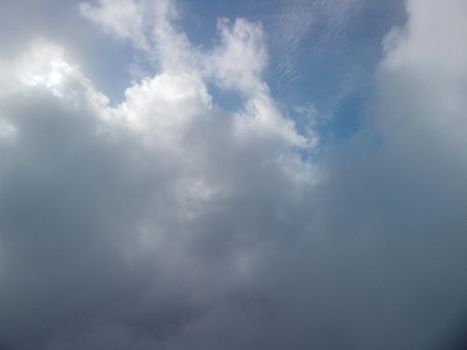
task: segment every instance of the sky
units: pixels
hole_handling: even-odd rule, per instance
[[[270,0],[225,2],[218,0],[0,0],[0,350],[212,350],[347,349],[370,350],[459,350],[467,348],[467,44],[466,0]]]

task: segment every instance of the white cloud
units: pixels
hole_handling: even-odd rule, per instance
[[[82,5],[84,14],[120,38],[133,40],[136,45],[159,56],[162,63],[160,72],[128,88],[121,103],[114,108],[75,64],[68,63],[63,49],[41,40],[20,58],[2,62],[2,75],[8,76],[8,84],[2,84],[0,100],[2,138],[17,136],[6,147],[2,139],[1,169],[7,176],[0,179],[0,191],[3,199],[0,223],[2,254],[2,285],[9,285],[0,301],[1,313],[27,314],[29,307],[49,310],[54,316],[47,320],[52,332],[46,334],[35,330],[39,320],[32,314],[12,320],[9,326],[22,328],[29,336],[2,335],[0,342],[21,347],[31,341],[45,348],[97,347],[101,340],[118,343],[114,348],[133,342],[131,335],[114,338],[113,329],[123,329],[117,333],[130,332],[131,326],[124,321],[135,317],[135,322],[149,322],[175,333],[206,307],[220,302],[226,290],[235,290],[254,273],[261,251],[257,248],[265,238],[272,242],[282,239],[277,228],[289,226],[301,201],[303,186],[311,185],[313,174],[309,165],[301,162],[294,148],[307,146],[305,137],[296,132],[293,122],[281,114],[261,76],[266,58],[261,26],[244,20],[220,24],[220,46],[204,53],[193,47],[182,32],[173,25],[170,11],[158,8],[166,15],[155,20],[153,39],[140,27],[147,19],[138,17],[144,2],[102,1],[99,6]],[[213,82],[242,95],[242,102],[235,113],[228,112],[213,103],[207,84]],[[149,333],[137,339],[153,345],[159,341]],[[120,304],[116,309],[104,307],[108,302]],[[171,305],[181,308],[180,315],[173,314]],[[58,289],[62,291],[58,302],[53,295]],[[18,306],[22,298],[28,299],[28,305]],[[173,320],[168,323],[163,315],[168,312]],[[14,297],[18,290],[23,290],[23,298]],[[232,63],[240,60],[244,71]],[[114,320],[115,311],[124,323]],[[84,290],[75,283],[86,285]]]
[[[142,5],[142,1],[122,0],[100,0],[100,7],[94,7],[88,2],[84,2],[80,4],[80,10],[83,15],[92,21],[100,24],[108,32],[114,35],[118,38],[133,41],[136,46],[142,49],[149,49],[150,44],[147,39],[145,34],[147,27],[145,10]]]
[[[2,208],[1,243],[7,253],[2,254],[3,283],[9,290],[0,301],[0,308],[6,312],[17,289],[26,284],[25,299],[41,301],[38,307],[53,308],[48,296],[52,290],[63,289],[62,299],[51,311],[61,322],[68,323],[65,308],[89,308],[91,318],[100,317],[97,304],[107,303],[102,297],[79,290],[71,291],[67,285],[77,283],[103,284],[105,295],[116,290],[138,299],[138,293],[149,294],[136,304],[124,302],[118,314],[127,319],[135,307],[162,312],[177,289],[183,304],[190,308],[193,289],[198,291],[201,304],[206,303],[222,286],[244,278],[255,269],[249,262],[256,253],[255,241],[260,239],[250,235],[250,225],[241,204],[249,199],[252,191],[256,192],[255,199],[261,202],[274,198],[279,207],[283,206],[286,192],[294,191],[296,180],[287,177],[283,159],[296,157],[287,144],[269,151],[269,139],[255,133],[241,139],[235,137],[235,116],[213,108],[204,83],[192,75],[160,74],[128,89],[125,102],[114,108],[109,107],[87,79],[52,50],[41,47],[38,54],[33,50],[24,56],[32,59],[50,53],[45,66],[34,60],[18,67],[14,90],[3,91],[0,102],[3,117],[2,131],[18,130],[14,143],[6,148],[2,142],[2,172],[10,175],[1,179],[2,198],[6,199]],[[38,342],[46,341],[65,347],[70,345],[60,343],[63,334],[67,341],[74,336],[56,322],[51,321],[55,330],[50,339],[28,338]],[[205,243],[212,240],[218,242],[214,252],[215,269],[204,256]],[[56,267],[31,264],[34,259],[42,260],[43,256],[62,261]],[[133,273],[146,275],[143,288],[131,282]],[[30,314],[22,327],[29,330],[38,321]],[[42,288],[32,288],[34,278],[43,279]],[[20,247],[23,239],[32,245],[25,251]],[[50,74],[60,74],[60,81],[51,82]],[[256,183],[264,178],[268,179],[257,192]],[[91,282],[84,276],[92,274],[99,280]],[[175,322],[183,324],[184,316],[175,317]],[[249,188],[248,192],[239,191],[238,186]],[[263,125],[253,127],[260,133]],[[263,154],[270,154],[266,164]],[[87,339],[86,330],[80,341]],[[226,223],[217,222],[216,215]],[[88,318],[85,323],[77,327],[87,327]],[[14,272],[23,269],[21,276]],[[205,279],[206,285],[199,285]]]
[[[206,52],[202,52],[191,44],[185,34],[176,25],[178,12],[173,1],[161,1],[153,4],[142,1],[132,3],[142,9],[142,13],[150,13],[142,22],[151,23],[152,30],[140,30],[132,39],[138,41],[140,36],[145,36],[147,42],[152,42],[151,50],[158,58],[160,65],[160,73],[153,78],[144,79],[140,84],[128,89],[126,93],[127,100],[120,107],[121,111],[135,125],[140,127],[148,122],[161,126],[184,126],[191,117],[205,113],[204,109],[211,109],[211,98],[208,93],[205,84],[212,81],[222,88],[239,93],[245,101],[244,108],[239,108],[236,119],[236,133],[246,133],[250,132],[278,137],[294,146],[305,147],[311,145],[304,136],[298,135],[292,122],[283,116],[270,95],[269,88],[261,77],[268,60],[263,29],[259,23],[253,23],[243,19],[238,19],[231,23],[226,19],[219,20],[218,25],[220,40],[219,45]],[[115,16],[115,7],[119,7],[120,1],[106,1],[101,3],[92,10],[101,15],[91,18],[97,23],[108,29],[108,18],[113,18],[114,23],[119,23],[119,18]],[[160,128],[160,139],[173,137],[167,128]],[[154,110],[158,100],[159,111]],[[147,108],[149,108],[150,117],[143,117],[148,115]],[[121,25],[125,28],[125,20]],[[91,7],[87,5],[89,12]]]
[[[139,84],[127,89],[125,93],[126,99],[115,112],[117,116],[128,121],[130,125],[141,132],[156,138],[159,143],[165,142],[169,145],[177,142],[177,138],[183,135],[185,130],[192,127],[197,118],[201,118],[211,110],[211,98],[204,83],[195,76],[162,73],[152,78],[146,78]]]
[[[160,60],[159,72],[127,88],[123,102],[114,107],[58,46],[41,41],[16,60],[0,60],[0,289],[0,347],[19,349],[155,349],[282,349],[286,348],[367,349],[425,349],[442,340],[461,316],[467,290],[465,281],[466,132],[464,91],[466,85],[465,22],[460,14],[467,10],[461,0],[451,2],[448,10],[441,1],[409,1],[410,20],[389,43],[379,73],[377,111],[352,141],[315,163],[302,162],[300,153],[316,146],[314,130],[301,135],[275,102],[262,75],[268,61],[262,25],[243,19],[219,22],[219,45],[205,51],[192,45],[177,24],[177,9],[172,2],[102,0],[95,5],[82,5],[82,13],[118,38],[131,41]],[[211,82],[242,97],[232,113],[218,105],[210,91]],[[432,29],[434,14],[444,28],[453,27],[455,31]],[[314,113],[313,107],[299,113]]]
[[[467,50],[464,42],[467,35],[467,24],[462,19],[467,12],[467,7],[464,1],[453,1],[446,5],[434,0],[424,1],[413,0],[408,2],[408,9],[410,20],[406,27],[393,29],[385,43],[387,52],[379,72],[383,93],[382,106],[383,110],[378,122],[383,133],[386,133],[388,138],[394,138],[393,144],[397,147],[413,146],[413,151],[426,158],[431,151],[439,156],[444,152],[447,158],[461,156],[460,162],[464,163],[464,155],[461,150],[467,147],[464,135],[467,130],[467,121],[465,117],[467,103],[465,98],[467,82]]]
[[[252,23],[242,19],[237,19],[232,25],[228,19],[222,19],[218,21],[218,28],[221,38],[221,43],[208,58],[206,65],[209,72],[213,75],[216,82],[223,88],[238,90],[247,95],[257,92],[266,92],[267,88],[261,79],[261,75],[267,63],[267,55],[264,40],[264,34],[261,25],[257,23]]]

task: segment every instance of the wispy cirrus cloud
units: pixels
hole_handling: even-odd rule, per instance
[[[285,83],[296,80],[299,74],[298,69],[298,61],[303,54],[309,44],[308,37],[313,34],[313,30],[317,30],[325,24],[326,28],[325,30],[328,40],[332,40],[333,37],[340,36],[346,25],[363,7],[365,0],[328,1],[322,1],[318,0],[312,1],[295,0],[289,1],[279,2],[275,12],[272,17],[271,34],[271,42],[281,49],[281,56],[276,61],[274,67],[274,73],[280,85],[282,80]]]

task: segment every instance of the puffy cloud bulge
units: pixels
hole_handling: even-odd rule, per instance
[[[378,94],[357,136],[310,164],[300,155],[320,148],[317,132],[300,133],[272,96],[262,75],[268,62],[263,26],[245,19],[219,20],[217,45],[207,49],[194,46],[179,26],[180,8],[172,1],[101,0],[80,5],[80,13],[116,39],[130,41],[135,48],[155,58],[159,72],[128,87],[123,100],[114,107],[68,57],[62,48],[45,41],[36,41],[27,52],[14,60],[0,60],[0,349],[218,349],[345,349],[445,349],[462,345],[467,286],[464,272],[467,223],[466,98],[467,89],[466,6],[464,1],[410,0],[407,4],[409,19],[405,27],[393,29],[384,40],[384,56],[375,75]],[[211,91],[215,87],[218,91],[238,94],[240,103],[233,111],[218,104]]]

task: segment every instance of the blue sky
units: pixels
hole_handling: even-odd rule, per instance
[[[467,3],[463,0],[270,0],[266,1],[114,0],[0,0],[0,348],[8,350],[92,350],[261,349],[458,350],[466,348],[467,146]]]
[[[396,2],[378,1],[374,2],[356,1],[338,2],[302,1],[239,1],[228,4],[213,0],[200,3],[180,2],[182,15],[177,24],[184,30],[193,44],[208,48],[214,46],[218,38],[216,27],[217,20],[221,17],[233,19],[241,17],[262,23],[266,36],[269,59],[264,75],[274,97],[292,118],[296,117],[296,110],[313,106],[326,122],[321,127],[324,140],[334,143],[346,138],[357,130],[360,116],[365,112],[364,107],[373,90],[373,73],[382,55],[382,40],[391,27],[403,24],[406,17],[402,1]],[[29,1],[9,2],[6,6],[9,10],[2,19],[3,33],[0,39],[5,46],[20,50],[39,34],[67,47],[76,63],[80,65],[85,73],[92,76],[96,86],[109,96],[114,103],[121,101],[125,89],[131,81],[140,79],[146,74],[154,74],[157,70],[145,54],[134,50],[128,42],[115,40],[92,27],[79,13],[78,3],[71,1],[58,4],[54,1],[42,0],[31,5]],[[235,96],[223,96],[219,95],[216,101],[227,106],[235,105],[228,101]],[[12,13],[26,18],[30,25],[26,26],[15,18]]]

